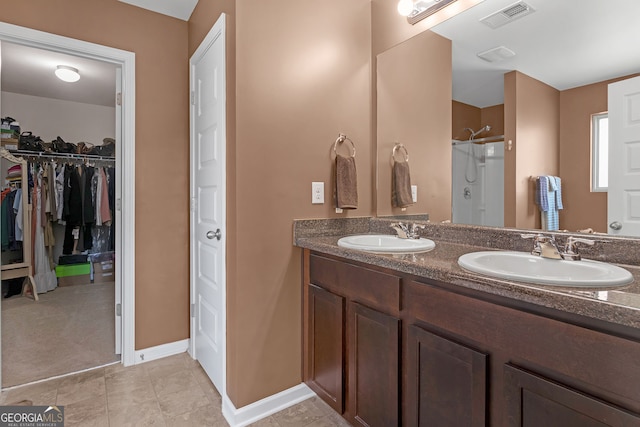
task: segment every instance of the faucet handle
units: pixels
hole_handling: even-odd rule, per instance
[[[414,223],[411,226],[411,231],[412,233],[416,233],[419,231],[417,230],[422,230],[426,228],[426,226],[422,224],[418,224]]]
[[[564,252],[561,257],[566,260],[579,260],[582,258],[578,252],[578,243],[593,246],[596,241],[577,237],[569,236],[567,239],[565,246]]]
[[[396,223],[393,223],[389,226],[394,229],[396,232],[398,237],[403,239],[407,239],[409,231],[407,227],[404,223],[400,222]]]

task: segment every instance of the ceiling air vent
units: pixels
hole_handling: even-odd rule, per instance
[[[531,6],[524,2],[520,1],[504,8],[480,20],[482,22],[493,29],[500,27],[515,20],[532,13],[535,11]]]
[[[484,60],[488,62],[497,62],[502,61],[515,56],[515,52],[508,48],[504,46],[498,46],[500,47],[493,48],[477,54],[477,56]]]

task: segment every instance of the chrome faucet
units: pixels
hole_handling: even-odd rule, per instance
[[[585,244],[590,246],[594,245],[595,241],[587,239],[577,237],[569,236],[566,242],[564,252],[562,255],[562,259],[567,260],[572,260],[576,261],[581,260],[581,256],[578,252],[578,243]]]
[[[396,232],[398,237],[404,239],[419,239],[420,237],[419,230],[425,229],[425,225],[411,224],[410,226],[401,222],[396,223],[391,223],[390,227],[397,231]]]
[[[525,239],[534,239],[534,248],[530,254],[540,256],[544,258],[557,259],[562,259],[561,255],[556,242],[554,236],[547,236],[543,234],[522,234],[521,237]]]
[[[578,243],[585,244],[591,246],[595,243],[594,241],[577,237],[569,236],[564,247],[564,251],[560,251],[554,236],[549,236],[542,234],[522,234],[521,237],[525,239],[534,239],[534,248],[531,253],[532,254],[545,258],[575,261],[581,260],[581,256],[578,252]]]

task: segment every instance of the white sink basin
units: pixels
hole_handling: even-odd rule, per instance
[[[393,254],[400,254],[424,252],[431,250],[435,247],[435,243],[431,240],[422,238],[418,239],[402,239],[394,235],[362,234],[364,235],[355,235],[343,237],[338,240],[338,246],[346,248],[378,253]]]
[[[473,272],[498,278],[531,283],[570,287],[601,287],[623,285],[633,282],[633,277],[630,272],[617,266],[602,262],[589,260],[571,261],[548,259],[522,252],[504,251],[483,251],[465,254],[458,258],[458,264],[463,268]]]

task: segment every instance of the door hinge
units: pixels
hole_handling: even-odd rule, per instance
[[[119,198],[117,199],[116,200],[116,210],[119,211],[121,210],[121,199]]]
[[[195,304],[192,303],[190,306],[190,317],[195,317]]]
[[[122,93],[120,92],[119,91],[116,95],[116,105],[121,106],[122,104]]]
[[[196,91],[191,91],[190,94],[190,101],[192,105],[196,105],[195,92]]]
[[[116,304],[116,316],[121,316],[122,314],[122,310],[121,303],[117,303],[119,304]]]
[[[198,202],[196,198],[192,198],[191,201],[190,209],[193,213],[194,212],[197,210],[197,204]]]

